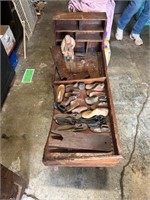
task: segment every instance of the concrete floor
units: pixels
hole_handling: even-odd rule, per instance
[[[42,160],[44,146],[47,138],[51,122],[53,98],[51,84],[51,72],[53,65],[53,61],[48,47],[54,44],[54,39],[52,25],[52,14],[59,9],[61,11],[67,11],[67,3],[63,2],[49,2],[46,7],[42,16],[37,23],[34,33],[31,39],[28,43],[27,59],[23,60],[23,55],[21,47],[18,53],[19,63],[16,70],[17,76],[14,84],[6,100],[1,113],[1,126],[2,138],[1,142],[2,158],[2,164],[23,177],[25,180],[29,181],[29,186],[23,199],[56,200],[120,200],[122,195],[126,200],[146,200],[150,199],[150,167],[150,154],[149,150],[150,144],[150,137],[149,133],[150,127],[150,101],[149,97],[150,71],[149,67],[150,55],[149,34],[145,27],[142,33],[142,37],[145,45],[138,47],[128,38],[128,30],[130,26],[126,29],[123,41],[119,42],[114,39],[114,33],[112,33],[111,43],[112,55],[108,70],[118,125],[119,133],[121,140],[123,154],[123,158],[120,164],[112,168],[69,168],[47,167],[43,165]],[[25,84],[21,83],[24,72],[26,68],[34,68],[35,72],[32,84]]]

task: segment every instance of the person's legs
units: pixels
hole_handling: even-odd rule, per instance
[[[133,28],[131,33],[136,34],[140,34],[144,26],[150,17],[150,0],[146,0],[144,7],[144,9],[136,23]]]
[[[125,27],[131,19],[136,12],[138,11],[142,4],[145,0],[131,0],[127,7],[124,11],[120,18],[119,17],[117,31],[115,35],[117,40],[122,40],[123,38],[123,31]]]
[[[142,39],[140,38],[140,34],[145,24],[148,20],[150,16],[150,1],[148,0],[145,1],[144,9],[139,18],[134,26],[130,35],[130,38],[133,40],[135,40],[135,44],[138,45],[142,45],[143,43]]]
[[[119,17],[118,24],[118,28],[122,29],[123,30],[128,23],[130,21],[134,14],[136,14],[139,9],[142,5],[142,2],[143,4],[144,0],[131,0],[127,7],[124,11],[120,18]]]

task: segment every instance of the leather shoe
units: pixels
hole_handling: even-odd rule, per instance
[[[83,112],[82,115],[83,118],[90,118],[96,115],[98,115],[107,116],[108,114],[108,108],[96,108],[96,109]]]
[[[88,127],[87,124],[82,123],[78,124],[77,123],[73,125],[63,125],[59,126],[54,130],[59,131],[63,131],[64,130],[70,132],[77,132],[87,130]]]

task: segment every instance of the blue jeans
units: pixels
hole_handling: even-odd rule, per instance
[[[134,26],[131,32],[132,33],[136,34],[140,34],[145,24],[148,20],[150,16],[150,0],[131,0],[127,7],[124,11],[120,18],[119,17],[118,24],[118,28],[122,29],[122,31],[131,19],[138,11],[144,2],[144,9],[141,14]]]

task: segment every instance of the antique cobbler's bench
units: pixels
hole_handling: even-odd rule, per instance
[[[43,161],[44,164],[50,166],[72,166],[76,167],[80,166],[85,167],[107,167],[116,165],[122,158],[115,114],[111,93],[104,51],[103,49],[104,43],[104,37],[107,18],[105,13],[87,13],[80,12],[76,13],[58,13],[53,17],[55,38],[55,44],[51,49],[51,53],[55,64],[54,71],[53,82],[54,106],[51,127],[44,150]],[[60,47],[63,39],[66,35],[70,35],[76,42],[74,50],[75,58],[72,60],[66,61],[64,58]]]

